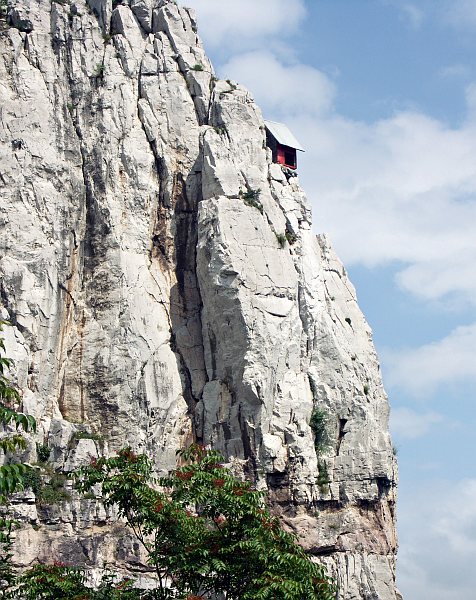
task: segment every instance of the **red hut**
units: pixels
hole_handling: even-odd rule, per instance
[[[273,156],[273,162],[294,170],[297,169],[297,151],[304,151],[300,144],[288,128],[287,126],[281,123],[265,120],[267,139],[267,146],[272,150]]]

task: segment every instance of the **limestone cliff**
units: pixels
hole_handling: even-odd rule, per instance
[[[167,0],[10,0],[7,21],[0,21],[0,263],[2,315],[15,325],[7,331],[9,355],[15,359],[25,407],[41,424],[37,440],[52,447],[51,467],[70,469],[99,452],[109,453],[127,444],[151,454],[162,473],[175,465],[175,450],[196,438],[235,459],[258,485],[267,488],[274,508],[310,551],[327,563],[339,581],[339,599],[394,600],[396,467],[388,430],[388,406],[369,329],[357,305],[354,289],[325,237],[312,234],[310,208],[297,180],[272,162],[261,113],[249,92],[234,82],[218,80],[199,40],[194,13]],[[75,499],[50,506],[39,505],[30,493],[19,496],[16,511],[25,523],[17,539],[18,560],[24,565],[39,559],[68,557],[96,568],[109,560],[130,569],[140,568],[134,546],[95,499]],[[316,452],[310,418],[314,408],[325,423],[325,440]],[[36,461],[33,445],[26,458]]]

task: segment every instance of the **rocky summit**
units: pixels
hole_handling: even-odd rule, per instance
[[[400,597],[395,587],[395,512],[397,469],[388,428],[389,410],[370,330],[358,306],[354,289],[327,238],[312,232],[310,206],[294,172],[273,163],[262,114],[249,92],[236,82],[218,79],[198,37],[194,12],[167,0],[3,0],[0,26],[0,264],[2,317],[13,324],[5,331],[8,354],[15,360],[15,376],[23,396],[23,409],[38,419],[38,433],[22,459],[37,462],[37,448],[50,447],[49,468],[67,471],[127,445],[152,456],[160,475],[175,467],[176,451],[194,440],[220,450],[235,469],[266,490],[273,510],[313,556],[326,564],[339,584],[339,600],[395,600]],[[16,562],[24,567],[38,560],[65,560],[85,565],[93,572],[111,562],[124,571],[145,572],[135,541],[95,497],[79,497],[66,483],[57,501],[40,502],[32,490],[14,496],[14,511],[22,523],[15,542]]]

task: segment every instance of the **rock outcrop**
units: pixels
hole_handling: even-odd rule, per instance
[[[248,476],[267,489],[274,508],[310,552],[325,562],[339,582],[339,599],[395,600],[395,516],[396,466],[388,430],[388,406],[369,329],[357,305],[355,292],[326,237],[312,234],[310,208],[297,180],[272,162],[261,113],[249,92],[235,82],[218,80],[200,42],[193,12],[168,0],[11,0],[7,21],[0,25],[0,261],[2,316],[15,325],[7,331],[7,347],[16,364],[25,409],[39,420],[38,442],[51,447],[50,468],[70,469],[99,453],[109,453],[127,444],[153,455],[159,473],[174,467],[176,450],[196,438],[239,460]],[[25,566],[39,559],[69,557],[96,569],[111,561],[133,570],[140,567],[136,547],[94,497],[40,505],[30,493],[17,498],[15,508],[25,524],[17,538],[18,561]],[[322,426],[318,437],[309,425],[312,414]],[[24,458],[36,461],[34,446]]]

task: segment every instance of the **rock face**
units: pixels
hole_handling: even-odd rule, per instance
[[[196,439],[241,460],[246,474],[267,490],[273,506],[310,552],[325,562],[339,582],[339,599],[396,600],[394,577],[396,465],[388,432],[388,407],[370,331],[358,307],[354,290],[326,237],[312,234],[310,208],[297,180],[272,163],[261,113],[248,91],[233,82],[217,80],[198,37],[194,13],[168,0],[73,0],[11,0],[7,23],[0,23],[0,264],[2,315],[15,325],[7,331],[8,354],[15,359],[25,410],[37,416],[40,426],[37,442],[51,446],[50,467],[70,469],[101,452],[109,453],[127,444],[152,454],[161,473],[175,466],[175,450]],[[141,560],[133,543],[93,497],[47,506],[25,493],[14,507],[25,523],[16,540],[20,564],[65,556],[99,569],[107,561],[135,569]],[[323,429],[316,438],[309,424],[313,414]],[[34,446],[25,458],[36,461]]]

